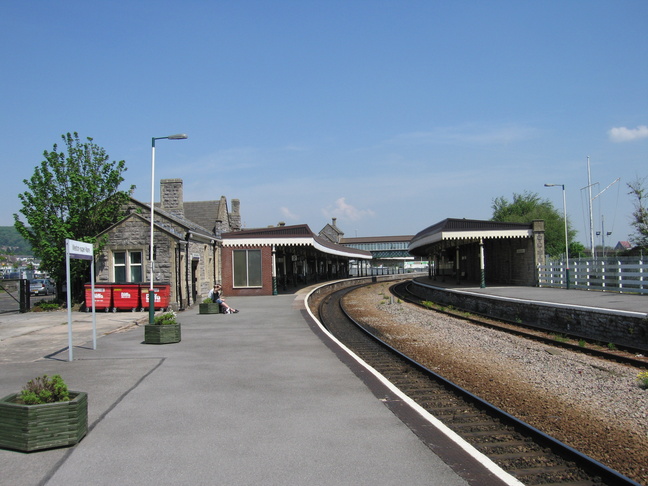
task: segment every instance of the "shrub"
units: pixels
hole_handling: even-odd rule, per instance
[[[642,388],[648,389],[648,371],[643,371],[638,374],[637,378]]]
[[[58,310],[60,309],[60,305],[54,301],[43,301],[45,300],[37,302],[33,305],[32,312],[49,311]]]
[[[46,375],[30,380],[20,394],[20,399],[24,404],[29,405],[69,401],[70,398],[67,386],[60,375],[55,375],[50,378]]]
[[[213,303],[213,300],[210,298],[208,297],[204,299],[202,303],[205,304]]]
[[[177,324],[175,312],[171,311],[154,317],[154,325],[173,325]]]

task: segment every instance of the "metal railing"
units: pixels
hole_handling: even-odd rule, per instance
[[[537,266],[538,287],[568,288],[590,290],[601,290],[627,293],[648,294],[648,264],[641,259],[615,258],[616,259],[580,260],[570,261],[570,267],[568,273],[564,261],[546,263],[548,264]],[[569,275],[569,287],[567,283],[567,275]]]
[[[27,312],[30,308],[30,288],[29,290],[30,281],[26,279],[2,279],[0,282],[0,313],[17,312]]]

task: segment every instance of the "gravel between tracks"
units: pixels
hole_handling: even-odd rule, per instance
[[[639,387],[637,376],[640,369],[557,348],[472,324],[466,321],[405,303],[389,303],[389,282],[354,290],[345,299],[345,306],[355,319],[374,330],[386,341],[431,369],[513,415],[638,482],[648,485],[648,390]]]

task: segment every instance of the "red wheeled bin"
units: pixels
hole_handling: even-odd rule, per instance
[[[117,283],[112,285],[113,307],[113,311],[120,310],[129,310],[133,312],[141,307],[140,298],[140,291],[139,293],[140,284],[136,283],[135,284],[129,283]]]
[[[155,310],[164,310],[168,309],[170,301],[170,283],[154,283],[154,306]],[[149,310],[149,298],[150,284],[141,283],[139,287],[140,291],[140,300],[143,312]]]
[[[112,306],[112,286],[115,284],[100,283],[102,284],[95,284],[94,290],[95,306],[95,310],[103,310],[107,313]],[[85,286],[85,308],[86,312],[90,311],[92,307],[92,287],[90,283],[86,283]]]

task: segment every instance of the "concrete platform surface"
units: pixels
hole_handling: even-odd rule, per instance
[[[360,484],[457,485],[469,484],[419,440],[327,346],[313,329],[303,309],[303,295],[287,295],[227,299],[242,312],[232,315],[199,315],[194,308],[177,314],[182,324],[182,342],[168,345],[143,345],[143,328],[147,315],[126,313],[98,315],[99,338],[96,351],[91,346],[90,314],[74,313],[74,360],[68,363],[66,313],[18,316],[0,315],[0,397],[20,390],[29,379],[45,374],[62,374],[70,389],[88,392],[90,433],[75,447],[28,453],[0,450],[0,485],[8,485],[226,485],[356,485]],[[51,320],[49,327],[38,320]]]

